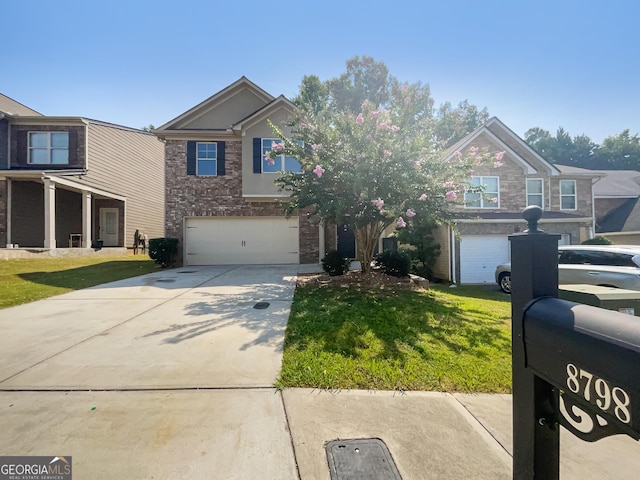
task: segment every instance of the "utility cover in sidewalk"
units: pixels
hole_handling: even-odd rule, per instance
[[[266,302],[258,302],[252,307],[255,309],[265,309],[269,307],[270,305],[270,303]]]
[[[331,480],[353,480],[357,479],[378,480],[402,480],[396,466],[386,445],[382,440],[375,438],[367,439],[335,440],[327,443],[325,448],[329,465]]]

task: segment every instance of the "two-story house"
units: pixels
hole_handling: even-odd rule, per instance
[[[600,176],[589,171],[565,173],[541,157],[523,140],[498,119],[494,117],[448,149],[444,155],[444,160],[460,152],[466,155],[471,147],[490,152],[505,152],[499,164],[489,162],[478,165],[472,174],[471,183],[484,186],[484,193],[465,193],[464,203],[455,207],[457,234],[449,227],[439,227],[434,234],[441,247],[441,254],[434,268],[434,276],[460,284],[494,283],[495,266],[510,260],[510,247],[507,236],[527,229],[521,214],[525,207],[536,204],[545,211],[539,225],[545,232],[561,235],[561,244],[578,244],[594,236],[594,204],[592,183]]]
[[[0,93],[0,246],[5,246],[51,250],[68,248],[115,247],[131,247],[133,242],[134,231],[138,230],[150,238],[164,236],[164,146],[153,134],[139,130],[81,117],[44,116]]]
[[[282,140],[275,137],[268,121],[283,126],[294,112],[295,106],[283,96],[274,97],[247,79],[242,78],[155,130],[155,134],[165,142],[166,194],[166,235],[180,240],[179,261],[185,265],[318,263],[324,254],[326,240],[330,237],[329,244],[335,245],[335,226],[331,234],[314,218],[301,211],[287,217],[281,203],[289,194],[279,191],[273,183],[279,171],[298,171],[301,167],[296,159],[282,155],[270,163],[264,155]]]

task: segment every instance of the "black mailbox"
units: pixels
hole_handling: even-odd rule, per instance
[[[561,390],[560,400],[567,406],[566,411],[571,414],[574,406],[586,408],[580,410],[582,415],[572,415],[574,421],[582,421],[584,414],[590,415],[594,428],[592,432],[579,431],[579,437],[592,442],[603,437],[609,429],[603,429],[595,414],[605,419],[608,425],[616,425],[626,433],[638,439],[640,428],[640,323],[637,317],[570,302],[556,298],[541,298],[532,301],[524,308],[523,325],[526,366],[538,376]],[[559,422],[566,426],[561,417]]]
[[[512,313],[513,453],[513,478],[519,480],[550,480],[559,478],[560,450],[559,424],[583,440],[592,441],[615,434],[626,434],[636,439],[640,438],[640,321],[637,317],[558,299],[558,235],[548,235],[537,227],[543,212],[538,206],[530,206],[522,213],[529,226],[523,233],[511,235]]]

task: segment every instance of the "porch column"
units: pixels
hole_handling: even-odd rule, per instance
[[[12,180],[7,178],[6,183],[6,243],[8,244],[12,243],[12,227],[11,229],[12,221]]]
[[[55,197],[56,193],[56,186],[50,179],[44,178],[44,185],[44,248],[52,249],[56,249],[56,214],[55,216],[56,201]]]
[[[86,191],[82,191],[82,248],[90,248],[92,244],[92,238],[91,234],[92,230],[92,197],[91,193]]]

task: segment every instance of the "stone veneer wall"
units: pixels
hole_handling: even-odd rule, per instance
[[[226,140],[225,145],[225,175],[208,177],[188,176],[186,169],[186,158],[187,140],[166,140],[165,147],[166,206],[165,225],[165,236],[179,239],[179,263],[183,263],[182,250],[184,241],[183,228],[185,217],[220,216],[242,217],[261,216],[284,216],[283,208],[277,202],[249,201],[242,197],[242,149],[240,140]],[[319,263],[319,235],[318,220],[304,213],[299,216],[299,235],[300,263]]]

